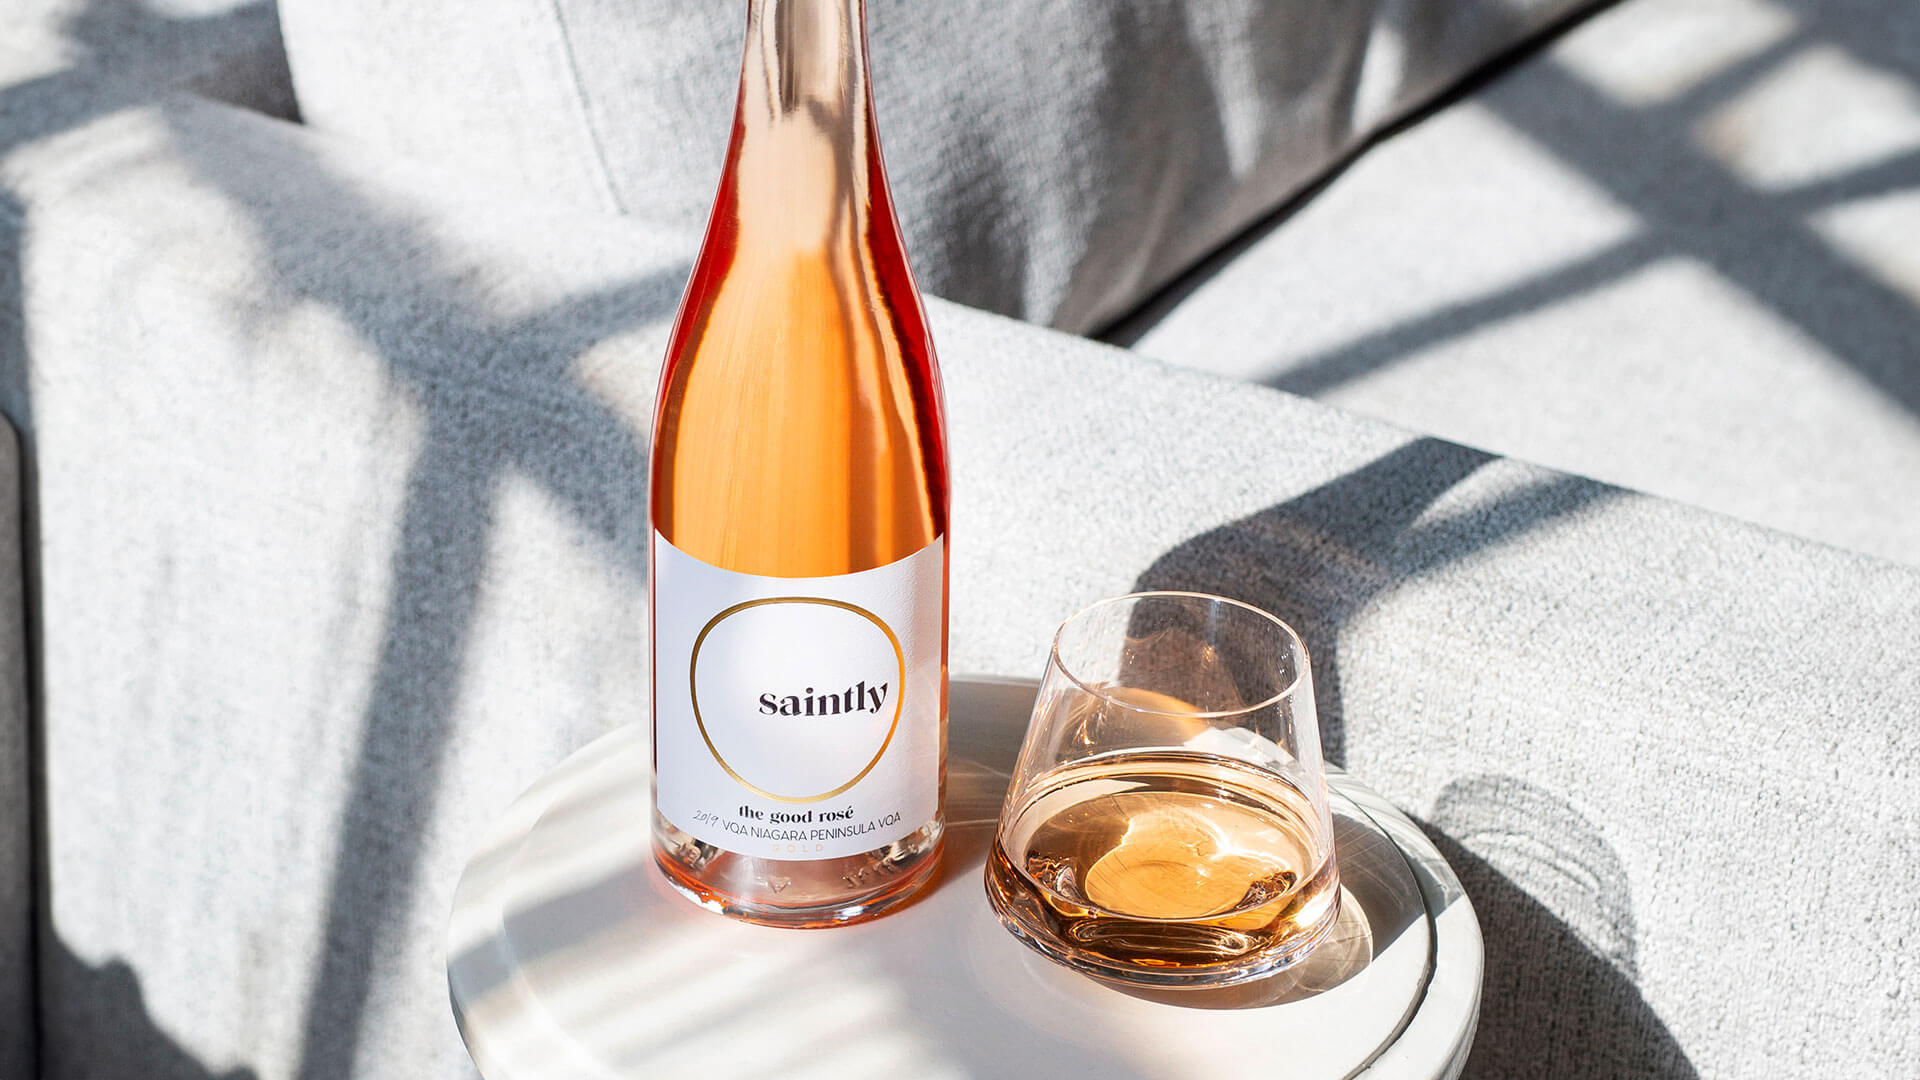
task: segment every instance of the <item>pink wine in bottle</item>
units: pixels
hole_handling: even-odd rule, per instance
[[[946,731],[948,479],[941,383],[890,196],[871,105],[863,0],[750,0],[745,55],[733,133],[703,246],[680,309],[660,382],[651,462],[654,854],[669,883],[705,907],[758,923],[817,928],[871,918],[902,902],[933,876],[942,842]]]

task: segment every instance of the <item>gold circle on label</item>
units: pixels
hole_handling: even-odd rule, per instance
[[[782,803],[801,804],[823,801],[844,793],[859,783],[879,764],[897,731],[906,696],[906,669],[904,651],[899,640],[887,623],[865,609],[846,602],[816,597],[774,597],[744,602],[725,609],[706,624],[696,638],[689,663],[689,688],[693,715],[703,740],[715,760],[734,781],[765,798]],[[759,607],[779,604],[811,604],[844,610],[858,615],[871,622],[885,634],[895,653],[898,669],[898,686],[892,720],[886,737],[872,759],[852,778],[831,790],[815,795],[799,797],[776,794],[746,780],[727,762],[714,743],[705,725],[699,705],[696,675],[701,648],[709,635],[721,622],[740,612]]]

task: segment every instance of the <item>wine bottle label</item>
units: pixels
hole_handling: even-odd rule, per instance
[[[855,574],[812,578],[764,577],[722,570],[682,552],[655,533],[653,566],[656,807],[671,823],[705,843],[763,859],[814,860],[860,855],[911,834],[933,818],[938,809],[944,636],[944,538],[890,565]]]

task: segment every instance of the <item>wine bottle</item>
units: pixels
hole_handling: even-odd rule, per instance
[[[895,218],[873,117],[863,0],[749,0],[747,43],[733,131],[707,233],[679,312],[659,386],[651,467],[654,813],[654,855],[670,884],[705,907],[754,922],[825,927],[880,915],[932,878],[942,843],[946,732],[948,482],[942,392],[924,314]]]

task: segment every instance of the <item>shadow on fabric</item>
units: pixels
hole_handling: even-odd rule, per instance
[[[148,1014],[138,977],[126,963],[115,961],[96,967],[90,965],[57,942],[42,950],[41,963],[65,991],[57,1001],[42,1004],[51,1022],[72,1025],[75,1030],[113,1031],[115,1045],[81,1063],[62,1062],[54,1044],[40,1068],[43,1076],[99,1076],[104,1063],[117,1063],[115,1075],[138,1076],[145,1080],[257,1080],[257,1073],[245,1067],[219,1072],[209,1069],[154,1025]]]
[[[1372,147],[1463,102],[1482,107],[1646,223],[1612,244],[1515,282],[1396,322],[1310,356],[1289,359],[1263,383],[1300,396],[1319,396],[1485,329],[1595,293],[1670,259],[1699,262],[1850,368],[1891,401],[1920,416],[1920,353],[1899,346],[1920,336],[1920,302],[1837,246],[1821,228],[1820,215],[1859,200],[1920,189],[1920,150],[1910,149],[1790,187],[1771,188],[1752,182],[1699,147],[1695,134],[1718,110],[1785,74],[1812,51],[1826,50],[1861,61],[1910,94],[1920,85],[1920,54],[1907,47],[1920,21],[1889,25],[1841,6],[1796,0],[1779,5],[1794,29],[1742,60],[1728,65],[1668,100],[1640,104],[1615,100],[1544,48],[1615,5],[1604,0],[1540,31],[1428,103],[1358,146],[1316,183],[1226,244],[1101,336],[1115,344],[1132,345],[1169,311],[1287,221]],[[1482,5],[1481,18],[1520,18],[1493,5]]]
[[[179,141],[184,163],[258,223],[268,269],[289,304],[318,303],[338,313],[385,362],[392,377],[412,390],[426,421],[422,447],[407,481],[385,610],[387,619],[338,835],[319,972],[308,1007],[299,1076],[305,1080],[351,1075],[356,1069],[374,989],[397,972],[381,944],[408,913],[419,885],[423,850],[443,784],[442,774],[503,481],[511,474],[531,479],[638,575],[645,576],[646,464],[641,436],[573,376],[576,359],[607,337],[670,312],[686,275],[679,268],[578,297],[523,317],[501,319],[420,222],[373,202],[310,156],[290,149],[284,174],[229,169],[219,154],[185,137]],[[328,222],[289,214],[280,190],[291,175],[311,194],[300,204],[376,225],[383,236],[403,237],[414,261],[408,298],[435,327],[428,335],[395,326],[376,287],[342,275],[307,274],[312,239]],[[511,393],[469,376],[482,372],[510,372]]]
[[[1422,515],[1456,486],[1496,458],[1492,454],[1436,439],[1422,437],[1294,499],[1192,538],[1161,556],[1135,581],[1137,590],[1189,590],[1228,596],[1273,612],[1300,632],[1309,648],[1325,756],[1334,763],[1346,765],[1347,735],[1341,688],[1340,652],[1343,629],[1361,609],[1425,573],[1613,495],[1618,489],[1578,478],[1553,476],[1509,492],[1495,503],[1439,522],[1422,523]]]
[[[24,811],[23,819],[4,826],[12,836],[4,844],[25,844],[26,867],[10,863],[0,873],[29,873],[29,909],[26,924],[0,928],[8,937],[3,950],[18,955],[26,970],[5,972],[0,990],[0,1015],[31,1017],[25,1031],[0,1033],[0,1075],[17,1066],[32,1076],[38,1050],[38,909],[43,908],[44,854],[46,847],[42,772],[38,748],[44,745],[38,687],[41,683],[38,615],[40,602],[36,463],[33,455],[31,403],[27,388],[25,326],[7,315],[20,312],[24,301],[21,230],[10,223],[22,220],[22,208],[0,187],[0,405],[18,433],[21,589],[27,713],[23,763],[0,762],[14,773],[0,779],[0,785],[24,784],[24,802],[9,807],[10,812]],[[0,439],[15,437],[0,425]]]
[[[339,314],[419,401],[426,430],[406,488],[385,609],[387,619],[337,834],[318,966],[306,1012],[298,1076],[314,1080],[354,1074],[371,997],[398,960],[381,948],[410,907],[420,878],[422,850],[442,783],[441,771],[502,480],[510,473],[528,477],[642,575],[646,467],[641,436],[573,377],[574,362],[596,343],[671,310],[685,275],[679,268],[569,299],[544,310],[504,319],[424,224],[369,200],[316,157],[288,142],[274,175],[237,164],[183,132],[177,143],[181,163],[257,223],[274,300],[288,308],[315,303]],[[134,973],[122,963],[91,970],[50,933],[43,913],[38,978],[49,1030],[63,1031],[65,1043],[89,1033],[125,1032],[152,1057],[142,1076],[194,1078],[213,1076],[149,1027]],[[370,222],[409,253],[415,325],[395,328],[391,293],[357,275],[311,275],[313,242],[339,220]],[[0,99],[76,100],[75,107],[40,110],[50,119],[20,135],[25,142],[58,134],[166,91],[130,77],[88,94],[93,79],[78,68],[5,90]],[[207,29],[196,17],[172,15],[133,0],[91,0],[65,21],[77,57],[110,57],[120,35],[190,40]],[[214,99],[266,101],[269,113],[287,119],[294,113],[284,56],[252,58],[189,87]],[[23,327],[0,324],[0,357],[8,413],[23,430],[32,467],[33,424]],[[0,294],[19,312],[21,251],[3,250]],[[461,376],[476,367],[510,371],[521,393],[504,393]],[[273,4],[259,1],[216,16],[223,20],[274,21]],[[19,203],[0,189],[0,214],[21,218]],[[45,822],[46,794],[36,792],[35,820]],[[582,459],[616,462],[611,468],[582,470]],[[296,209],[323,206],[325,219]],[[311,196],[289,204],[293,188]]]
[[[1563,799],[1514,777],[1484,777],[1453,782],[1443,793],[1425,827],[1457,872],[1480,917],[1488,954],[1480,1031],[1467,1075],[1476,1077],[1652,1078],[1690,1080],[1696,1072],[1636,986],[1636,932],[1623,864],[1596,828]],[[1507,490],[1504,496],[1464,512],[1427,515],[1451,490],[1496,459],[1484,452],[1423,437],[1279,506],[1197,536],[1163,555],[1135,583],[1140,589],[1185,589],[1223,594],[1273,611],[1300,631],[1310,647],[1326,757],[1344,766],[1348,745],[1340,678],[1342,633],[1358,611],[1420,576],[1614,495],[1618,489],[1574,477],[1551,476]]]
[[[1487,957],[1479,1026],[1465,1076],[1476,1078],[1553,1077],[1571,1080],[1694,1080],[1697,1071],[1636,985],[1638,940],[1625,866],[1595,827],[1562,798],[1512,776],[1484,776],[1456,781],[1443,790],[1424,829],[1460,878],[1481,924]]]

